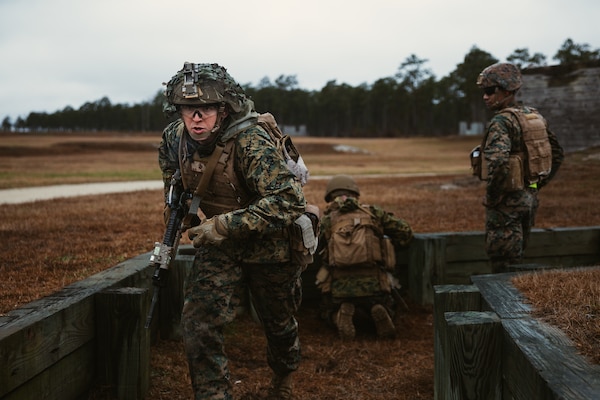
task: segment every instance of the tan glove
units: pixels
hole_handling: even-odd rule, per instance
[[[219,215],[206,220],[198,226],[188,229],[188,238],[193,241],[193,246],[197,248],[205,244],[220,245],[227,237],[227,227],[225,219],[223,215]]]

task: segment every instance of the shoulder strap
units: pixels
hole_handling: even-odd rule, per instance
[[[294,145],[290,136],[283,133],[279,127],[273,115],[269,113],[263,113],[258,116],[257,121],[258,125],[266,131],[274,141],[279,152],[283,154],[285,160],[289,170],[293,173],[300,182],[303,187],[307,182],[309,174],[305,164],[299,152]]]
[[[300,155],[299,153],[293,144],[291,138],[283,133],[279,127],[273,115],[267,112],[268,113],[259,114],[258,119],[258,124],[269,134],[276,144],[278,149],[295,162],[298,162]]]
[[[216,166],[224,150],[224,144],[218,142],[208,160],[206,167],[194,192],[187,215],[184,220],[184,224],[188,225],[191,220],[197,216],[198,209],[199,209],[201,200],[212,178]]]

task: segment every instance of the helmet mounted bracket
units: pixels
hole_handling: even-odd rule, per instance
[[[183,72],[182,95],[185,99],[199,98],[202,94],[201,89],[200,92],[196,84],[197,80],[197,72],[195,68],[195,64],[187,62],[184,65]]]

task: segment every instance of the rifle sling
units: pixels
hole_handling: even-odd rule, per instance
[[[186,219],[186,222],[197,215],[197,212],[199,208],[201,199],[209,184],[217,164],[224,150],[224,144],[218,143],[216,146],[207,163],[205,169],[195,190],[191,202]]]

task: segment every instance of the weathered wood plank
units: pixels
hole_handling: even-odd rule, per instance
[[[93,299],[89,296],[82,298],[72,299],[67,297],[59,301],[61,308],[53,312],[51,303],[38,313],[46,317],[32,318],[37,314],[30,314],[24,318],[30,323],[24,326],[16,321],[13,325],[0,329],[0,383],[0,397],[14,389],[59,361],[72,352],[83,346],[94,338],[94,326]]]
[[[433,304],[433,285],[444,282],[444,267],[446,263],[445,256],[446,238],[435,235],[415,235],[416,240],[411,244],[409,254],[409,270],[408,272],[409,284],[408,290],[410,298],[420,304]]]
[[[598,243],[600,243],[600,227],[587,227],[583,228],[562,228],[543,230],[533,229],[529,244],[524,255],[528,258],[554,256],[569,256],[573,255],[598,254]]]
[[[578,353],[574,345],[563,332],[556,328],[534,319],[524,318],[520,319],[506,319],[502,321],[503,327],[511,339],[510,343],[504,346],[503,359],[505,366],[505,377],[504,384],[515,399],[536,399],[595,400],[600,398],[600,366],[591,364]],[[532,371],[525,369],[530,364]]]
[[[592,227],[558,228],[552,229],[532,229],[529,245],[524,254],[525,259],[544,259],[578,255],[593,255],[599,258],[598,244],[600,240],[600,227],[594,226]],[[446,255],[446,261],[450,263],[458,261],[464,263],[478,261],[487,261],[488,257],[485,251],[484,232],[475,231],[473,232],[462,232],[439,234],[445,236],[447,240]]]
[[[1,396],[2,400],[21,400],[36,399],[51,400],[82,399],[84,394],[88,392],[94,381],[94,374],[95,370],[94,359],[96,351],[95,346],[95,342],[91,341],[80,347],[30,380],[25,385],[21,385],[13,391],[5,395]]]
[[[146,289],[128,287],[105,290],[96,294],[96,332],[98,376],[100,385],[112,388],[113,394],[120,399],[143,399],[148,392],[150,372],[150,344],[149,331],[144,328],[145,318],[149,303]]]
[[[447,343],[448,370],[450,381],[450,387],[448,399],[463,400],[477,400],[481,399],[500,400],[502,393],[502,366],[497,360],[501,358],[502,340],[501,320],[494,312],[488,312],[467,311],[465,312],[445,312],[445,317],[447,325]]]
[[[448,233],[446,236],[446,260],[448,263],[457,262],[464,263],[480,261],[487,261],[488,257],[485,251],[485,245],[484,232],[476,231],[471,232],[464,232]]]
[[[484,304],[481,309],[487,310],[491,310],[498,314],[501,318],[505,319],[527,317],[531,311],[530,305],[524,303],[524,296],[511,284],[510,279],[515,274],[508,273],[504,274],[482,275],[471,276],[472,281],[480,290]]]
[[[447,338],[447,328],[444,313],[451,311],[476,311],[480,309],[481,299],[480,293],[476,286],[472,285],[438,285],[434,287],[434,393],[435,400],[440,400],[448,398],[450,388],[449,384],[448,371],[449,367],[446,354],[447,348],[446,340]]]

